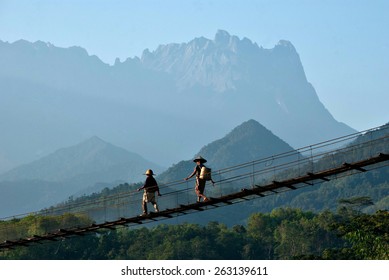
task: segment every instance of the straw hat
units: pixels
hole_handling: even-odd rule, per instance
[[[201,163],[206,163],[207,161],[207,160],[200,156],[196,157],[193,161],[195,162],[199,161]]]
[[[144,175],[155,175],[151,169],[147,169]]]

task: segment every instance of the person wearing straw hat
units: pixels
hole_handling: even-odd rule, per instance
[[[155,175],[151,169],[147,169],[144,175],[146,175],[147,176],[145,182],[143,186],[137,189],[137,191],[139,191],[143,189],[144,191],[142,202],[142,206],[143,214],[141,215],[146,215],[148,214],[147,203],[149,202],[153,204],[156,213],[157,212],[159,211],[155,196],[155,192],[157,192],[158,196],[161,196],[158,184],[153,175]]]
[[[205,202],[209,200],[204,194],[205,186],[207,179],[201,177],[201,170],[206,166],[203,164],[207,162],[207,160],[200,156],[198,156],[193,160],[196,164],[196,165],[193,172],[189,176],[184,179],[187,180],[191,178],[196,175],[196,181],[195,190],[197,197],[197,202],[200,202],[201,198],[203,198],[203,202]],[[213,185],[216,183],[211,179],[213,178],[209,178]]]

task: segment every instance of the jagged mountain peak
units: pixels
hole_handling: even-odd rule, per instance
[[[278,47],[282,47],[287,48],[294,52],[296,51],[296,50],[293,44],[288,40],[279,40],[279,41],[276,45],[275,47],[277,48]]]
[[[260,51],[264,49],[259,48],[257,44],[252,42],[251,40],[245,37],[241,39],[237,36],[233,35],[230,35],[227,31],[223,30],[218,30],[213,41],[212,42],[214,46],[219,48],[224,51],[236,53],[241,52],[251,52]]]
[[[215,35],[214,41],[217,43],[228,42],[231,36],[227,31],[219,29],[219,31],[218,29]]]
[[[223,30],[218,30],[214,38],[214,43],[217,45],[227,46],[231,44],[231,43],[235,43],[239,41],[239,38],[236,36],[231,36],[227,31]]]
[[[226,30],[218,30],[213,40],[202,37],[196,38],[187,43],[161,45],[154,51],[145,50],[142,55],[141,61],[144,67],[154,70],[168,73],[173,76],[179,89],[186,89],[197,86],[209,88],[218,92],[223,92],[237,89],[238,84],[245,83],[250,83],[258,78],[251,75],[255,72],[263,73],[265,70],[279,71],[278,67],[283,67],[277,58],[278,53],[283,59],[288,56],[292,57],[286,60],[292,62],[295,67],[301,69],[301,63],[294,47],[291,42],[282,39],[272,50],[264,49],[246,38],[240,39],[234,35],[230,35]],[[300,79],[305,79],[304,73],[298,72]]]
[[[30,161],[37,158],[35,152],[44,149],[46,153],[71,141],[81,141],[76,137],[86,130],[106,136],[123,143],[127,140],[131,149],[146,150],[149,158],[158,157],[157,161],[163,162],[171,153],[165,152],[176,147],[176,142],[181,143],[175,154],[182,153],[175,160],[200,147],[190,139],[190,128],[184,124],[191,122],[204,123],[204,140],[208,142],[218,135],[227,131],[229,123],[238,123],[251,118],[256,119],[293,146],[297,147],[353,132],[350,128],[336,122],[319,100],[312,85],[307,81],[299,58],[292,44],[284,39],[272,49],[265,49],[245,38],[241,39],[220,29],[213,38],[199,37],[185,43],[161,45],[154,51],[146,50],[141,58],[128,59],[122,62],[117,60],[114,66],[107,65],[95,58],[75,55],[72,49],[59,49],[42,45],[51,51],[35,53],[32,43],[20,40],[19,44],[26,44],[29,48],[19,48],[13,44],[0,42],[0,89],[3,106],[0,111],[1,117],[10,121],[2,122],[2,130],[10,132],[2,136],[2,141],[10,147],[4,156],[18,163]],[[143,122],[154,123],[158,114],[157,132],[161,137],[151,137],[144,142],[145,126],[137,121],[130,121],[138,118],[141,113],[144,117]],[[189,108],[193,102],[198,103],[200,113],[195,116]],[[146,147],[165,147],[151,152]],[[23,143],[24,149],[15,146],[15,142]],[[146,108],[156,114],[143,114]],[[178,141],[176,134],[177,130],[181,132]],[[41,132],[52,131],[50,135]],[[11,151],[16,154],[10,158]],[[14,108],[7,104],[16,104]]]
[[[273,47],[275,48],[271,49],[271,53],[280,60],[287,61],[293,61],[293,64],[301,64],[299,56],[294,46],[290,41],[286,40],[281,40]]]
[[[255,49],[260,50],[257,44],[252,42],[251,40],[245,37],[243,39],[239,39],[239,37],[234,35],[230,35],[227,31],[222,30],[218,30],[213,40],[203,37],[203,36],[195,38],[189,42],[180,44],[176,43],[172,43],[163,45],[159,45],[157,49],[151,52],[149,49],[145,49],[142,55],[142,61],[151,57],[155,58],[159,56],[165,56],[180,52],[190,53],[192,51],[208,52],[221,51],[226,51],[237,52],[243,47],[246,51],[249,46],[253,50]]]

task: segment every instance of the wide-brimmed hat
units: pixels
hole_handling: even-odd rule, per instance
[[[151,169],[147,169],[144,175],[155,175]]]
[[[207,162],[207,160],[200,156],[197,156],[193,161],[195,162],[200,161],[198,162],[203,163]]]

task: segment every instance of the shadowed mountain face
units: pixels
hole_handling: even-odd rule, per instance
[[[249,119],[255,119],[295,148],[354,132],[351,128],[336,121],[321,103],[313,87],[307,80],[298,53],[289,41],[280,41],[273,49],[265,49],[245,38],[241,39],[219,30],[213,39],[196,38],[187,43],[162,45],[153,51],[145,50],[140,58],[130,58],[123,62],[117,60],[114,65],[108,65],[79,47],[61,48],[40,41],[33,43],[21,40],[13,43],[0,42],[0,119],[8,121],[0,122],[0,131],[5,132],[0,139],[0,173],[16,165],[37,159],[71,143],[77,143],[93,135],[97,135],[165,166],[190,156],[204,145],[225,134],[233,127]]]
[[[254,120],[249,120],[236,127],[232,131],[222,138],[212,142],[199,150],[198,154],[207,159],[206,165],[210,167],[214,170],[217,170],[237,165],[255,160],[266,158],[278,154],[293,151],[293,148],[256,121]],[[187,161],[182,161],[173,166],[159,176],[158,179],[165,182],[169,182],[182,179],[186,177],[192,172],[195,165],[191,159]]]
[[[254,120],[250,120],[243,123],[234,129],[223,138],[215,141],[205,146],[199,151],[199,155],[202,155],[207,158],[209,162],[215,165],[219,169],[228,167],[243,163],[268,157],[278,154],[293,151],[293,148],[285,142],[276,136],[269,130]]]

